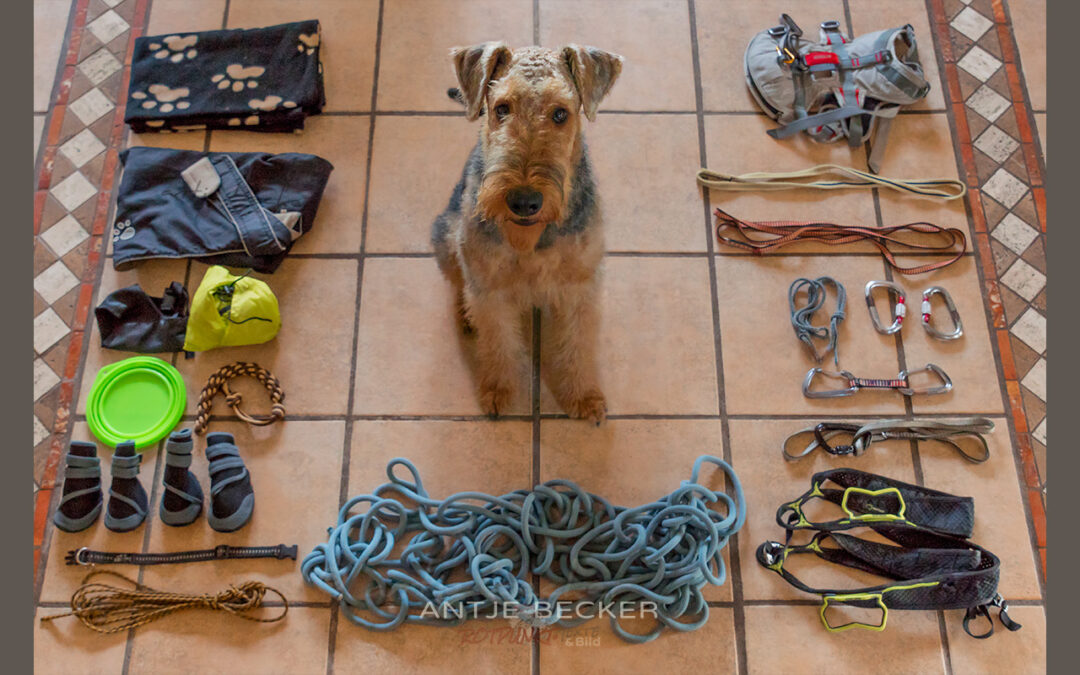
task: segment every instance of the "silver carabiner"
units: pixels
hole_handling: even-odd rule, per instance
[[[894,334],[901,330],[906,312],[906,291],[897,284],[889,281],[869,281],[865,288],[865,296],[871,319],[876,330],[880,333],[886,335]],[[882,325],[872,294],[873,290],[879,287],[884,287],[897,297],[892,314],[892,324],[886,327]]]
[[[849,396],[858,391],[859,387],[851,383],[854,377],[850,372],[846,371],[834,372],[815,367],[810,370],[807,374],[803,384],[803,393],[806,398],[833,398]],[[841,379],[848,381],[849,386],[845,389],[822,391],[811,391],[810,388],[814,379],[819,375],[830,378]]]
[[[922,291],[922,301],[921,310],[923,327],[930,336],[942,340],[954,340],[960,338],[963,334],[963,328],[958,310],[952,298],[945,288],[938,286],[932,286]],[[955,328],[949,333],[945,333],[932,326],[931,317],[932,312],[930,298],[936,294],[942,296]]]
[[[911,371],[904,370],[899,373],[898,379],[908,381],[910,386],[909,376],[913,374],[928,372],[935,374],[940,378],[942,384],[937,386],[930,386],[923,388],[917,389],[910,387],[898,388],[897,391],[906,396],[921,395],[933,395],[946,393],[952,389],[952,382],[948,375],[938,366],[929,362],[927,365],[922,368]]]

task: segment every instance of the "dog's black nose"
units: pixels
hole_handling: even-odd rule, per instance
[[[523,218],[527,218],[532,216],[539,212],[543,203],[543,195],[539,192],[526,187],[512,188],[506,195],[506,202],[511,211],[516,215]]]

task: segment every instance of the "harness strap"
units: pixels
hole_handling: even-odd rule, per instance
[[[874,441],[894,439],[939,441],[952,447],[965,459],[973,463],[984,463],[989,457],[989,447],[983,435],[993,431],[995,425],[991,419],[980,417],[967,417],[952,419],[884,419],[864,424],[835,422],[826,422],[794,432],[782,443],[782,453],[786,460],[799,460],[819,448],[832,455],[862,455]],[[787,451],[792,439],[805,435],[812,435],[810,441],[800,452],[793,454]],[[982,450],[976,454],[969,452],[954,439],[974,438]],[[830,440],[838,436],[850,437],[850,442],[842,445],[830,445]]]
[[[792,172],[756,172],[739,175],[726,174],[703,168],[697,172],[697,183],[706,188],[719,191],[756,191],[798,189],[828,189],[883,188],[920,196],[950,200],[963,197],[968,191],[964,182],[954,179],[898,179],[880,176],[849,167],[832,164],[823,164]],[[834,178],[826,180],[830,175]]]

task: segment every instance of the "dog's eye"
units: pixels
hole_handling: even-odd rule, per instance
[[[553,121],[557,124],[561,124],[565,122],[568,118],[569,112],[564,108],[558,108],[553,112],[552,117]]]
[[[509,106],[506,104],[500,104],[495,107],[495,111],[496,117],[500,120],[502,120],[509,114],[510,110]]]

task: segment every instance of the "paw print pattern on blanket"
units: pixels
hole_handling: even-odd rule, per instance
[[[131,238],[135,235],[135,230],[130,220],[126,220],[116,222],[113,229],[112,236],[113,241],[115,242],[127,240]]]
[[[283,101],[282,97],[274,95],[269,95],[262,99],[250,99],[249,106],[255,110],[272,111],[276,109],[279,104],[285,108],[294,108],[298,105],[293,101]]]
[[[248,126],[254,126],[259,124],[259,118],[257,114],[253,114],[243,119],[238,117],[229,119],[227,123],[228,126],[239,126],[243,125]]]
[[[224,90],[230,88],[235,92],[242,92],[245,88],[256,88],[258,84],[257,78],[265,72],[265,68],[258,66],[245,67],[239,64],[231,64],[226,69],[226,74],[219,73],[212,76],[211,81],[217,84],[218,89]]]
[[[154,51],[154,58],[159,59],[167,58],[174,63],[178,63],[186,59],[193,59],[197,54],[197,50],[193,48],[198,38],[197,34],[184,37],[172,35],[162,39],[162,43],[150,43],[149,48]]]
[[[156,109],[161,113],[171,113],[174,109],[181,110],[187,109],[191,104],[184,99],[191,93],[187,87],[180,87],[173,89],[163,84],[154,84],[147,89],[152,98],[145,92],[134,92],[130,95],[133,99],[141,101],[141,107],[145,109]]]
[[[310,55],[314,53],[315,49],[320,43],[320,36],[318,32],[311,34],[299,34],[299,43],[297,47],[298,52]]]

